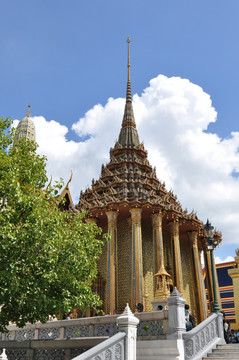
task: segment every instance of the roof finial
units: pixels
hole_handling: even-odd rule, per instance
[[[129,35],[127,39],[128,47],[128,60],[127,64],[128,70],[128,77],[127,84],[126,97],[126,101],[123,119],[122,123],[122,127],[120,132],[118,141],[121,146],[126,147],[135,147],[139,145],[139,139],[138,134],[136,129],[136,125],[134,117],[132,99],[131,91],[130,70],[130,39]]]
[[[30,109],[30,103],[28,106],[27,114],[27,118],[29,118],[31,114]]]
[[[71,182],[73,174],[72,170],[71,169],[71,174],[70,178],[67,183],[65,188],[68,188],[70,182]]]
[[[128,81],[130,81],[130,43],[131,41],[129,35],[127,39],[128,47],[128,65],[127,63],[128,71]]]

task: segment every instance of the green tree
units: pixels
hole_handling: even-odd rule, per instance
[[[46,158],[36,154],[37,145],[35,142],[20,140],[14,147],[14,130],[11,130],[11,120],[0,118],[0,303],[1,307],[0,316],[0,330],[5,331],[9,322],[14,322],[21,327],[27,322],[46,321],[49,315],[56,316],[59,312],[63,313],[75,307],[79,307],[83,310],[96,307],[101,304],[98,296],[92,292],[91,285],[97,274],[97,261],[101,253],[102,246],[107,237],[100,237],[101,231],[94,223],[85,223],[81,220],[85,214],[79,213],[74,214],[60,210],[58,193],[62,184],[57,183],[43,191],[47,180],[46,171]]]

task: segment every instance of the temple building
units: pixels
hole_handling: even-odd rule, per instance
[[[23,138],[26,140],[30,140],[35,141],[35,127],[34,123],[30,117],[31,113],[30,112],[30,105],[28,105],[28,109],[26,117],[23,118],[18,124],[16,131],[16,137],[15,139],[16,143],[19,139]]]
[[[98,265],[99,274],[94,287],[103,300],[103,310],[107,313],[113,313],[114,308],[121,312],[127,302],[134,311],[138,303],[142,303],[145,311],[151,311],[155,300],[165,301],[175,286],[190,305],[190,309],[199,323],[207,317],[207,307],[200,255],[204,252],[206,274],[208,281],[208,299],[212,302],[212,278],[210,256],[206,246],[206,238],[203,224],[194,212],[189,213],[183,209],[175,194],[165,188],[165,184],[159,181],[156,174],[156,169],[152,167],[148,160],[147,152],[138,136],[132,103],[130,71],[130,41],[128,37],[128,72],[126,100],[122,124],[119,135],[118,140],[110,150],[110,160],[106,165],[102,165],[101,174],[97,180],[92,179],[92,186],[81,193],[77,210],[88,209],[88,221],[94,221],[102,228],[104,233],[110,233],[111,241],[104,245],[102,256]],[[213,238],[219,243],[222,236],[216,231]]]

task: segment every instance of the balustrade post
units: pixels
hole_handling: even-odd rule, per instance
[[[34,349],[27,349],[26,354],[26,360],[29,360],[34,359]]]
[[[224,336],[223,318],[223,314],[220,312],[218,313],[217,314],[217,323],[218,337],[221,338],[223,343],[225,343]]]
[[[2,354],[0,356],[0,360],[8,360],[8,358],[6,354],[5,349],[3,349]]]
[[[178,291],[176,287],[175,288],[173,292],[172,292],[170,296],[167,300],[168,306],[168,328],[167,339],[182,339],[182,335],[185,331],[186,333],[185,318],[185,299],[181,297],[181,295]]]
[[[120,315],[116,320],[117,325],[118,323],[119,332],[124,332],[126,333],[125,344],[125,360],[136,360],[136,350],[137,330],[137,326],[139,322],[139,318],[138,320],[132,313],[128,305],[129,304],[127,304],[124,311],[122,315]]]

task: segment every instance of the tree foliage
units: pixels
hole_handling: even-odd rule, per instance
[[[74,214],[59,210],[59,197],[55,196],[63,185],[58,183],[43,190],[47,181],[46,170],[46,158],[36,154],[37,145],[35,142],[20,140],[14,146],[14,132],[11,128],[11,120],[1,118],[0,123],[0,305],[2,306],[0,314],[0,330],[4,332],[9,322],[14,322],[19,326],[24,326],[27,322],[46,321],[49,315],[55,316],[60,312],[68,311],[73,307],[79,307],[83,310],[101,305],[99,297],[91,291],[91,285],[97,274],[97,264],[105,238],[99,239],[101,231],[94,223],[84,223],[81,218],[85,215],[80,213]]]

